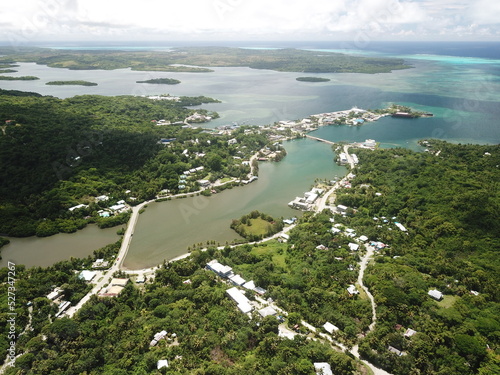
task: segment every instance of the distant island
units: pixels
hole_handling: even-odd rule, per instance
[[[327,78],[317,77],[297,77],[296,79],[297,81],[308,82],[326,82],[331,81],[331,80]]]
[[[17,72],[17,70],[11,69],[1,69],[0,72],[0,74],[9,73],[13,73]]]
[[[0,76],[0,80],[12,81],[17,80],[38,80],[39,78],[40,77],[30,76],[21,76],[17,77],[13,76]]]
[[[249,67],[253,69],[265,69],[277,71],[312,73],[388,73],[394,70],[406,69],[412,67],[400,58],[383,58],[352,56],[340,53],[326,52],[319,53],[312,51],[289,48],[274,50],[260,50],[226,47],[191,47],[177,48],[167,51],[91,51],[57,50],[45,48],[26,47],[20,48],[0,47],[0,64],[11,64],[15,62],[34,62],[52,67],[80,70],[89,70],[102,69],[109,70],[130,68],[139,71],[155,71],[212,72],[206,67]]]
[[[172,85],[181,83],[181,81],[175,79],[167,78],[155,78],[157,79],[152,79],[140,81],[136,81],[136,83],[140,83],[159,84],[167,84]]]
[[[97,83],[81,80],[69,80],[67,81],[51,81],[46,83],[46,85],[61,85],[59,86],[67,85],[71,85],[90,86],[95,86],[99,85]]]

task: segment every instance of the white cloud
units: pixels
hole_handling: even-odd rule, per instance
[[[473,3],[472,2],[470,9],[471,13],[470,14],[474,22],[481,24],[500,24],[500,2],[497,0],[479,0]]]
[[[6,2],[0,6],[0,24],[4,25],[1,32],[20,35],[26,39],[91,39],[95,37],[119,37],[123,39],[174,38],[219,39],[227,37],[240,40],[263,37],[327,39],[351,37],[361,31],[373,38],[383,39],[439,35],[455,38],[457,30],[467,30],[472,36],[476,31],[478,36],[499,35],[500,5],[496,0],[479,0],[473,3],[468,0],[296,0],[96,0],[19,0]],[[471,27],[471,25],[481,25],[489,27]]]

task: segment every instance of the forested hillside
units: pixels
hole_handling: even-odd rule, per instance
[[[52,67],[80,70],[107,69],[121,69],[130,67],[134,70],[145,71],[168,71],[211,72],[211,70],[202,67],[249,67],[255,69],[266,69],[280,71],[296,72],[375,73],[385,73],[410,67],[403,59],[393,58],[364,57],[323,51],[319,54],[318,52],[298,49],[282,49],[260,50],[240,48],[220,47],[193,47],[177,48],[166,51],[112,51],[108,50],[96,51],[66,50],[62,51],[46,48],[16,48],[0,47],[0,62],[4,63],[25,62],[34,62]]]
[[[379,240],[389,245],[369,268],[365,281],[374,295],[378,308],[379,320],[375,331],[367,336],[360,346],[360,353],[371,361],[377,363],[395,374],[488,374],[499,373],[500,304],[500,263],[498,255],[500,248],[500,188],[500,146],[454,145],[439,141],[431,141],[430,152],[420,153],[399,149],[359,152],[360,161],[352,187],[339,195],[336,201],[355,209],[342,221],[367,235],[372,240]],[[437,302],[426,293],[435,288],[444,294],[443,301]],[[401,231],[393,224],[397,221],[404,224],[407,232]],[[408,338],[402,335],[410,327],[416,334]],[[389,351],[389,346],[401,350],[401,357]]]
[[[251,167],[239,164],[233,157],[244,145],[240,158],[259,149],[267,142],[265,135],[234,133],[240,144],[228,145],[229,136],[217,136],[199,129],[185,127],[183,121],[193,113],[208,114],[202,109],[193,110],[185,107],[215,101],[205,97],[181,97],[177,100],[151,100],[147,98],[126,96],[116,97],[92,96],[80,96],[64,99],[27,93],[1,91],[0,99],[0,234],[15,236],[48,235],[60,232],[72,232],[91,222],[109,220],[97,217],[96,212],[103,208],[94,198],[105,194],[110,197],[109,205],[125,199],[130,205],[153,198],[162,190],[167,189],[172,192],[198,190],[195,179],[181,187],[179,177],[184,171],[201,166],[207,168],[197,178],[215,178],[222,176],[242,177],[249,173]],[[89,206],[70,213],[68,208],[82,203]],[[157,126],[159,119],[168,125]]]
[[[270,296],[299,321],[303,319],[317,327],[329,321],[339,328],[335,336],[349,346],[359,343],[359,353],[374,364],[396,375],[417,374],[492,374],[500,372],[499,350],[500,324],[500,262],[498,256],[500,248],[500,189],[500,146],[455,145],[433,140],[429,152],[415,152],[405,149],[371,150],[356,150],[360,160],[350,187],[338,190],[336,203],[347,206],[346,215],[332,214],[329,210],[317,215],[305,214],[292,231],[287,244],[268,243],[255,247],[245,246],[223,253],[222,263],[230,265],[245,277],[253,279],[268,290]],[[362,246],[355,252],[349,246],[363,243],[357,239],[361,234],[368,237],[367,243],[382,242],[365,274],[364,281],[375,298],[378,319],[374,331],[367,334],[371,318],[370,303],[365,293],[351,294],[346,290],[351,285],[357,285],[358,263]],[[445,297],[438,302],[427,294],[432,288],[441,291]],[[349,230],[355,232],[356,238],[351,238]]]

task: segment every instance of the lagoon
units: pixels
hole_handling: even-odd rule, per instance
[[[45,267],[50,266],[59,261],[68,260],[72,257],[77,258],[83,258],[92,255],[93,251],[114,242],[118,241],[120,236],[115,233],[123,226],[104,229],[100,229],[95,225],[88,225],[87,227],[72,234],[61,233],[48,237],[9,238],[11,243],[1,248],[1,254],[0,267],[6,267],[9,261],[18,264],[23,264],[27,267],[32,267],[36,266]]]
[[[169,260],[187,252],[188,248],[195,244],[213,241],[221,245],[240,237],[229,227],[232,219],[237,219],[253,210],[258,210],[276,217],[288,217],[300,215],[299,211],[290,209],[286,204],[297,196],[310,189],[316,178],[329,180],[337,176],[344,176],[346,169],[335,164],[333,159],[334,155],[329,145],[307,139],[285,142],[288,155],[278,163],[265,162],[259,164],[259,179],[249,185],[238,187],[207,197],[200,196],[150,204],[139,220],[124,264],[125,268],[133,269],[146,268],[159,264],[164,260]]]
[[[386,118],[359,127],[337,126],[324,127],[314,132],[315,136],[334,141],[363,141],[369,138],[375,139],[383,147],[404,147],[418,149],[417,140],[424,138],[438,138],[454,142],[471,143],[500,143],[500,61],[495,59],[446,57],[429,54],[412,55],[405,52],[404,57],[414,68],[383,74],[317,74],[332,81],[319,83],[299,82],[295,80],[301,73],[280,72],[242,68],[213,68],[214,73],[141,72],[128,69],[113,70],[73,71],[22,62],[13,75],[32,75],[40,77],[40,81],[1,81],[0,88],[7,89],[33,91],[62,98],[86,94],[111,95],[149,95],[164,94],[196,96],[204,95],[219,99],[222,103],[205,105],[201,107],[220,112],[221,118],[205,125],[211,127],[233,123],[257,125],[265,125],[280,120],[291,120],[303,118],[313,114],[347,109],[356,106],[360,108],[381,108],[393,103],[407,105],[419,110],[435,113],[433,118],[419,119],[402,119]],[[222,244],[238,236],[229,229],[230,220],[257,209],[275,216],[287,217],[298,213],[285,205],[296,196],[300,195],[312,185],[315,178],[330,178],[344,174],[346,170],[333,164],[333,154],[329,146],[312,140],[297,140],[284,144],[289,155],[279,163],[260,163],[259,180],[247,186],[236,188],[205,199],[194,198],[151,204],[140,217],[125,264],[129,268],[140,268],[154,265],[183,253],[193,244],[213,240]],[[2,249],[3,262],[14,259],[18,263],[40,266],[75,256],[85,256],[91,253],[88,247],[83,254],[76,250],[82,243],[97,248],[104,245],[91,242],[103,231],[87,228],[77,233],[44,238],[14,239],[10,245]],[[86,80],[99,83],[92,87],[48,86],[44,83],[53,80]],[[154,78],[172,78],[181,80],[177,86],[139,84],[135,81]],[[112,228],[105,242],[110,243],[116,239],[116,229]],[[70,241],[62,243],[55,241],[58,236],[67,236]]]

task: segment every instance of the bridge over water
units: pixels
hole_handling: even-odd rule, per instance
[[[311,136],[306,134],[305,137],[310,139],[326,143],[332,145],[336,144],[334,143],[336,142],[334,142],[324,139],[317,137]]]

